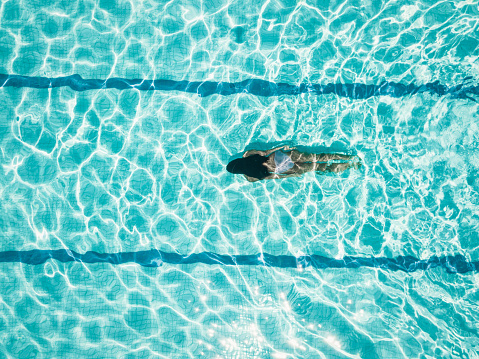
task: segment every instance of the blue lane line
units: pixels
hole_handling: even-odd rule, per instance
[[[303,84],[295,85],[284,83],[275,83],[257,79],[252,79],[234,83],[226,82],[195,82],[183,81],[110,78],[106,80],[96,79],[83,79],[79,74],[63,77],[53,78],[0,74],[0,87],[25,87],[43,89],[69,86],[74,91],[81,91],[112,88],[121,90],[134,89],[145,91],[157,90],[162,91],[179,91],[189,93],[194,93],[201,97],[205,97],[215,94],[226,96],[241,93],[246,93],[258,96],[267,97],[285,95],[297,95],[305,93],[320,95],[334,94],[338,96],[356,99],[364,99],[377,96],[401,97],[425,92],[441,96],[450,95],[455,98],[459,98],[475,100],[472,96],[479,96],[479,85],[469,86],[469,77],[464,79],[464,83],[453,87],[448,87],[439,83],[438,81],[421,85],[410,84],[406,85],[394,82],[384,82],[378,85],[354,84]]]
[[[7,251],[0,253],[0,262],[18,262],[33,265],[44,264],[49,258],[64,262],[103,263],[117,264],[128,263],[135,263],[147,267],[158,267],[165,263],[170,264],[190,264],[201,263],[209,265],[243,265],[285,268],[302,268],[311,267],[319,269],[336,268],[354,268],[367,267],[393,271],[412,272],[440,267],[444,269],[449,273],[463,273],[479,271],[479,261],[470,262],[464,256],[460,255],[438,257],[434,256],[423,260],[410,256],[399,256],[394,258],[376,257],[357,257],[347,256],[342,259],[337,259],[316,255],[309,255],[297,257],[285,255],[274,256],[266,253],[259,255],[223,255],[210,252],[204,252],[185,256],[175,253],[171,253],[155,250],[132,252],[108,253],[99,253],[91,251],[82,254],[66,249],[53,250]]]

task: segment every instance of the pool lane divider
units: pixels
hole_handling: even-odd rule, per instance
[[[358,268],[363,267],[375,268],[390,271],[401,271],[409,273],[417,271],[424,271],[434,268],[443,268],[448,273],[454,274],[479,271],[479,261],[468,261],[463,255],[443,256],[433,256],[427,259],[419,259],[412,256],[400,256],[392,258],[380,257],[360,257],[346,256],[341,259],[330,258],[318,255],[306,255],[297,257],[289,255],[272,255],[267,253],[251,255],[224,255],[211,252],[206,252],[184,255],[152,249],[147,251],[108,253],[100,253],[89,251],[83,254],[67,249],[52,250],[6,251],[0,253],[0,262],[22,263],[32,265],[44,264],[47,260],[54,259],[61,262],[104,263],[109,263],[115,265],[129,263],[134,263],[147,267],[159,267],[165,264],[174,264],[178,265],[191,264],[221,265],[230,266],[261,266],[266,267],[303,269],[309,267],[320,269]]]
[[[201,97],[205,97],[215,94],[225,96],[242,93],[265,97],[288,95],[296,95],[307,93],[318,95],[334,94],[338,96],[354,99],[365,99],[375,96],[388,96],[397,98],[420,93],[429,93],[441,96],[450,95],[454,98],[477,100],[471,96],[479,96],[479,85],[470,86],[471,77],[465,78],[462,84],[450,87],[440,84],[439,81],[419,85],[411,84],[405,85],[400,83],[385,81],[378,85],[354,83],[350,84],[309,84],[303,83],[295,85],[286,83],[276,83],[258,79],[251,79],[238,82],[219,82],[205,81],[201,82],[179,81],[160,79],[156,80],[113,78],[109,78],[105,80],[97,79],[83,79],[79,74],[63,77],[50,78],[44,77],[35,77],[16,75],[0,74],[0,87],[32,88],[43,89],[62,87],[69,87],[75,91],[82,91],[104,89],[116,89],[120,90],[133,89],[144,91],[177,91],[196,94]]]

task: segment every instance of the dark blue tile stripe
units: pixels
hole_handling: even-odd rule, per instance
[[[103,263],[117,264],[128,263],[135,263],[147,267],[158,267],[165,263],[170,264],[190,264],[201,263],[209,265],[242,265],[284,268],[304,268],[310,266],[317,269],[340,268],[354,268],[367,267],[393,271],[414,272],[420,270],[426,270],[439,267],[443,268],[449,273],[463,273],[479,271],[479,261],[471,262],[461,255],[439,257],[435,256],[425,260],[421,260],[411,256],[399,256],[394,258],[376,257],[355,257],[347,256],[342,259],[335,259],[317,255],[309,255],[297,257],[285,255],[276,256],[265,253],[261,255],[222,255],[210,252],[203,252],[186,256],[175,253],[171,253],[155,250],[132,252],[108,253],[99,253],[91,251],[82,254],[66,249],[54,250],[6,251],[0,253],[0,262],[18,262],[33,265],[44,264],[49,258],[64,262]]]
[[[111,78],[106,80],[94,79],[84,79],[78,74],[64,77],[52,78],[0,74],[0,87],[24,87],[44,89],[67,86],[76,91],[81,91],[112,88],[121,90],[128,89],[170,91],[178,91],[197,94],[202,97],[217,94],[225,96],[240,93],[248,93],[253,95],[267,97],[285,95],[296,95],[304,93],[310,93],[318,95],[334,94],[338,96],[356,99],[364,99],[377,96],[401,97],[425,92],[441,96],[450,95],[454,98],[459,98],[475,100],[472,96],[479,96],[479,85],[473,86],[469,85],[470,78],[464,79],[464,83],[453,87],[448,87],[439,83],[438,81],[421,85],[410,84],[406,85],[394,82],[384,82],[378,85],[354,84],[304,84],[295,85],[284,83],[275,83],[257,79],[252,79],[234,83],[224,82],[198,82],[163,80],[154,80]]]

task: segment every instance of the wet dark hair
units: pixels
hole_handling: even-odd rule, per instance
[[[236,159],[232,161],[228,164],[226,168],[228,172],[235,174],[242,174],[261,180],[271,174],[263,164],[269,159],[267,157],[256,154],[247,157]]]

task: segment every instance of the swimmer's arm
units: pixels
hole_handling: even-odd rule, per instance
[[[270,150],[264,151],[254,150],[250,150],[246,151],[243,155],[243,157],[246,157],[257,154],[264,156],[268,156],[272,153],[278,150],[283,149],[287,151],[289,151],[295,149],[295,147],[289,147],[288,145],[284,145],[272,149]]]
[[[264,178],[265,180],[272,179],[280,179],[292,177],[300,177],[304,174],[299,173],[285,174],[278,174],[274,173]]]
[[[288,175],[280,174],[273,174],[266,177],[262,180],[277,179],[292,177],[298,177],[302,176],[302,174],[294,173],[292,174],[286,174]],[[245,175],[244,175],[246,179],[250,182],[255,182],[259,181],[259,179]]]
[[[264,156],[265,156],[265,152],[263,151],[253,150],[249,150],[247,151],[243,154],[243,158],[246,157],[247,157],[257,154]]]
[[[292,150],[296,147],[289,147],[289,145],[283,145],[264,152],[266,156],[270,156],[268,155],[270,154],[281,149],[283,149],[287,151]]]
[[[272,174],[264,178],[263,179],[263,180],[276,179],[278,179],[286,177],[299,176],[299,175],[294,174],[290,175]],[[243,176],[250,182],[255,182],[259,181],[259,179],[245,175]]]

